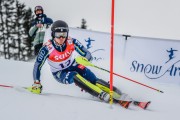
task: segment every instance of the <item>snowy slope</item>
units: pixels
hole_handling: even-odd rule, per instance
[[[0,120],[33,120],[31,119],[39,120],[92,120],[96,120],[100,119],[107,120],[146,120],[168,120],[170,119],[175,120],[179,119],[180,95],[180,85],[174,85],[155,83],[147,83],[152,86],[161,89],[166,93],[162,94],[157,92],[122,79],[115,77],[114,80],[114,84],[120,88],[125,92],[131,95],[134,99],[141,100],[151,100],[152,104],[150,105],[148,110],[142,110],[131,105],[130,110],[122,108],[118,105],[113,105],[112,109],[108,103],[101,102],[87,93],[81,91],[77,86],[73,85],[64,85],[60,84],[53,79],[51,74],[49,71],[49,66],[45,65],[42,71],[42,83],[44,88],[43,95],[37,95],[27,92],[22,89],[13,89],[0,87]],[[0,59],[0,71],[1,75],[0,84],[20,86],[31,86],[32,82],[32,71],[34,63],[20,62],[5,60]],[[99,74],[104,77],[108,76],[107,74],[97,70],[93,69],[95,71]]]

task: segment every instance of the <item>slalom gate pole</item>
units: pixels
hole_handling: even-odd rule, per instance
[[[112,0],[112,1],[111,5],[112,3],[111,10],[111,39],[110,54],[110,101],[109,102],[111,106],[113,103],[113,68],[114,64],[113,66],[114,51],[114,14],[115,0]]]
[[[107,72],[110,73],[110,71],[100,67],[96,66],[87,60],[86,58],[82,57],[78,57],[74,60],[76,60],[76,62],[85,66],[89,66],[102,70]],[[131,79],[127,77],[121,75],[113,72],[113,74],[117,76],[125,79],[138,84],[146,87],[161,93],[165,93],[162,91],[157,89],[144,84]]]

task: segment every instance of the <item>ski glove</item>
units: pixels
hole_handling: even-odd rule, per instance
[[[88,61],[92,61],[93,59],[93,58],[90,52],[88,53],[87,53],[85,57]]]
[[[36,94],[40,94],[42,90],[42,86],[39,80],[35,80],[33,86],[32,84],[32,88],[31,92]]]

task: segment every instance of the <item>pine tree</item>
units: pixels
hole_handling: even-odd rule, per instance
[[[33,18],[31,9],[26,9],[24,4],[22,4],[17,0],[0,0],[0,44],[0,50],[1,54],[0,55],[4,55],[5,59],[9,59],[13,58],[16,60],[26,60],[33,55],[32,54],[33,51],[31,46],[32,38],[29,37],[28,32],[30,28],[30,22]]]
[[[0,56],[4,55],[4,51],[3,53],[4,49],[4,39],[5,41],[4,37],[5,38],[4,31],[5,27],[4,29],[4,21],[3,16],[4,18],[3,13],[4,12],[3,9],[4,3],[3,5],[4,0],[0,0]]]
[[[24,21],[23,28],[24,26],[24,34],[28,36],[26,36],[22,39],[25,40],[22,42],[26,45],[23,51],[23,55],[25,55],[25,59],[31,59],[29,58],[33,57],[34,53],[33,55],[33,49],[32,51],[33,47],[33,43],[32,45],[33,38],[29,36],[29,31],[31,27],[31,21],[33,20],[34,16],[32,11],[30,8],[26,10],[28,11],[25,12]]]
[[[81,25],[81,29],[87,29],[87,27],[86,23],[87,23],[85,19],[83,17]]]
[[[16,1],[16,8],[17,12],[16,10],[17,16],[15,19],[16,19],[16,29],[17,27],[18,31],[16,31],[17,38],[16,39],[18,51],[18,59],[21,60],[23,56],[22,55],[22,49],[23,45],[22,47],[23,43],[22,41],[23,37],[22,36],[24,31],[23,22],[24,17],[25,13],[25,9],[24,11],[25,5],[24,4],[20,4],[19,1]]]
[[[6,59],[10,59],[10,51],[9,47],[10,49],[9,43],[11,42],[12,38],[11,32],[12,32],[13,25],[11,24],[13,16],[13,14],[12,14],[14,9],[12,5],[14,2],[14,0],[5,0],[1,2],[3,3],[2,6],[3,4],[2,9],[4,10],[3,13],[4,18],[3,23],[3,27],[4,25],[3,30],[3,36],[4,34],[3,39],[4,51],[4,55]]]

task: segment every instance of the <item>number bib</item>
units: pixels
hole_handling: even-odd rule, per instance
[[[53,46],[53,45],[50,46],[49,53],[50,51],[49,55],[48,60],[47,58],[48,63],[50,66],[52,72],[54,72],[68,68],[72,63],[74,61],[74,57],[73,53],[74,49],[74,45],[71,40],[67,40],[66,45],[67,45],[65,50],[62,52],[57,51]]]
[[[66,60],[65,60],[61,62],[54,62],[48,59],[48,63],[50,66],[52,72],[54,72],[68,68],[72,63],[74,59],[72,56],[71,57]]]

